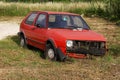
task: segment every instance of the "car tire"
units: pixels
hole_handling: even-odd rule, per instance
[[[27,48],[27,46],[24,36],[22,36],[24,35],[20,36],[20,46],[24,48]]]
[[[46,47],[46,51],[45,49],[44,55],[45,59],[51,60],[52,61],[56,61],[56,56],[54,48],[51,44],[47,44]]]

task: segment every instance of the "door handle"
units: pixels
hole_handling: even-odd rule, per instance
[[[31,29],[33,30],[38,29],[34,27],[34,28]]]

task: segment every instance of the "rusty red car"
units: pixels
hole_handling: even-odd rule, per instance
[[[106,39],[102,35],[95,32],[90,29],[90,28],[83,18],[78,14],[71,13],[67,12],[59,12],[41,11],[32,11],[34,12],[30,12],[23,20],[20,25],[20,30],[18,34],[19,34],[20,40],[20,45],[23,47],[27,47],[25,46],[30,45],[38,48],[43,51],[44,51],[44,55],[45,59],[54,60],[58,60],[62,61],[66,60],[67,57],[80,58],[86,58],[87,55],[94,55],[101,56],[105,55],[106,51],[107,51],[106,46]]]

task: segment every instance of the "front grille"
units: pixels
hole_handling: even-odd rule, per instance
[[[72,53],[81,54],[87,54],[100,55],[105,54],[106,51],[105,46],[104,44],[104,46],[102,45],[103,43],[106,44],[103,42],[89,41],[74,41],[73,44],[74,46],[69,48],[68,46],[67,49],[66,49],[68,53]]]

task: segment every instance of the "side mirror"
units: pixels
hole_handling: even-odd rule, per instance
[[[36,25],[37,27],[41,27],[41,26],[38,22]]]
[[[37,23],[34,25],[39,28],[43,28],[45,26],[43,24]]]

